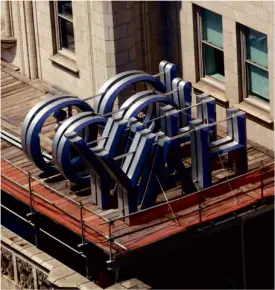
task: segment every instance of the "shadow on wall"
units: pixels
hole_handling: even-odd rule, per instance
[[[13,37],[9,37],[5,36],[5,22],[3,17],[1,14],[1,59],[9,63],[12,63],[16,55],[17,47],[17,43]]]
[[[180,18],[180,14],[182,7],[182,3],[177,1],[140,1],[136,2],[130,1],[114,1],[112,4],[113,11],[114,31],[115,46],[116,50],[115,60],[117,69],[117,73],[133,69],[139,69],[152,74],[158,73],[158,64],[164,59],[177,64],[179,69],[179,76],[182,76],[182,56],[181,41]]]

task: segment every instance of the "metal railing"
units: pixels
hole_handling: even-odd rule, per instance
[[[34,202],[38,204],[38,201],[34,201],[34,198],[37,198],[50,205],[54,207],[58,210],[65,214],[66,214],[76,221],[80,223],[81,229],[80,231],[81,235],[81,244],[79,245],[83,245],[86,243],[85,238],[85,227],[91,230],[95,233],[101,236],[105,240],[109,238],[105,234],[86,223],[83,217],[83,209],[89,212],[92,214],[96,215],[103,220],[108,221],[106,218],[102,217],[97,213],[83,205],[82,202],[79,202],[67,196],[59,191],[52,188],[46,184],[30,174],[30,173],[15,165],[4,157],[1,157],[1,159],[8,163],[11,166],[15,168],[25,175],[28,179],[28,187],[21,184],[13,179],[8,177],[2,171],[1,174],[2,178],[7,180],[12,183],[17,185],[29,194],[30,202],[30,214],[32,214],[35,210]],[[79,210],[79,214],[80,218],[79,219],[71,213],[63,209],[58,204],[60,203],[55,203],[41,195],[37,192],[33,190],[32,185],[32,180],[45,187],[50,191],[55,193],[61,197],[66,201],[77,206]],[[119,247],[124,250],[128,249],[118,243],[114,243]]]
[[[115,232],[111,230],[116,221],[122,221],[128,218],[132,218],[136,216],[154,209],[160,208],[166,205],[171,209],[171,204],[181,200],[187,196],[183,197],[161,203],[148,209],[141,210],[134,213],[122,216],[117,218],[110,219],[102,224],[108,223],[110,236],[108,240],[110,247],[110,259],[112,262],[112,244],[117,239],[157,226],[164,224],[171,221],[176,221],[179,226],[184,228],[185,225],[181,226],[179,223],[179,219],[187,218],[193,216],[196,212],[199,218],[197,223],[191,225],[199,225],[208,220],[203,220],[203,212],[208,209],[216,207],[220,204],[230,200],[233,200],[237,198],[252,192],[258,189],[261,189],[261,191],[258,198],[253,198],[257,201],[261,201],[266,197],[264,194],[264,187],[274,183],[274,180],[271,181],[265,184],[264,181],[264,173],[270,169],[274,166],[274,162],[269,163],[264,166],[262,160],[261,163],[260,168],[255,169],[246,173],[232,178],[223,182],[214,185],[204,190],[212,190],[211,189],[223,184],[226,184],[240,178],[245,177],[254,173],[260,170],[260,185],[246,191],[240,191],[237,189],[234,189],[238,191],[235,194],[233,190],[231,195],[217,200],[207,205],[207,201],[204,201],[204,191],[199,191],[193,194],[198,194],[198,202],[194,209],[186,213],[180,214],[173,214],[172,218],[167,217],[169,211],[167,208],[167,213],[162,218],[166,216],[166,219],[161,221],[155,222],[145,226],[142,225],[134,230],[127,231],[122,234],[115,235]],[[270,197],[270,194],[266,195]]]
[[[23,189],[29,194],[30,202],[29,200],[31,214],[35,211],[35,207],[38,203],[37,198],[54,207],[63,213],[69,216],[76,221],[80,223],[80,230],[81,242],[80,247],[86,244],[85,233],[85,228],[89,229],[103,238],[102,243],[109,244],[109,255],[111,262],[114,258],[113,253],[117,251],[118,247],[122,250],[129,250],[123,245],[116,240],[118,239],[134,233],[142,231],[172,221],[179,222],[179,219],[187,218],[197,212],[199,219],[198,225],[204,222],[203,213],[206,209],[210,209],[212,207],[216,207],[221,203],[231,199],[235,199],[257,189],[261,189],[260,195],[257,200],[262,200],[265,198],[264,191],[264,187],[269,185],[264,183],[264,173],[274,166],[274,161],[264,166],[262,161],[261,166],[244,174],[229,179],[214,185],[205,190],[209,190],[216,187],[260,171],[260,185],[247,191],[239,191],[230,195],[230,196],[217,200],[209,204],[204,199],[204,190],[193,193],[198,195],[198,202],[194,209],[186,213],[178,214],[174,214],[173,217],[169,217],[165,214],[166,219],[161,221],[151,222],[145,225],[141,225],[133,230],[131,226],[128,227],[130,231],[125,231],[124,233],[116,235],[113,227],[117,221],[125,221],[126,218],[133,218],[133,217],[150,211],[154,209],[160,208],[166,205],[170,207],[174,203],[186,197],[182,197],[164,202],[163,202],[148,209],[141,210],[137,212],[119,217],[108,219],[102,217],[93,211],[86,207],[80,202],[74,200],[60,192],[54,189],[22,169],[3,157],[1,159],[25,174],[28,179],[28,187],[27,187],[8,177],[2,172],[2,178],[7,180]],[[32,180],[33,180],[60,196],[65,200],[75,205],[79,208],[79,219],[71,213],[63,209],[53,202],[42,196],[32,188]],[[83,215],[83,209],[102,218],[104,222],[99,225],[108,224],[108,236],[85,222]],[[185,227],[185,225],[182,226],[178,224],[179,227]]]

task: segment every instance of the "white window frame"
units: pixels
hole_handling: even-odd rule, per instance
[[[55,36],[56,52],[62,55],[75,61],[75,51],[74,53],[70,51],[63,47],[62,46],[62,41],[60,33],[60,23],[59,18],[62,18],[72,23],[73,26],[73,17],[71,20],[70,18],[65,16],[58,13],[58,1],[53,1],[53,6],[54,22]]]
[[[246,44],[247,30],[250,27],[237,23],[237,29],[239,45],[239,68],[241,79],[240,85],[241,87],[240,91],[241,93],[241,101],[245,101],[253,105],[255,105],[267,111],[271,110],[270,109],[270,99],[269,97],[269,102],[259,99],[252,95],[249,95],[248,88],[247,64],[248,63],[261,69],[268,72],[269,74],[269,69],[251,61],[247,58],[247,48]]]
[[[197,71],[199,80],[200,80],[204,81],[213,86],[224,91],[225,89],[225,82],[222,82],[205,74],[204,60],[203,51],[203,44],[204,44],[219,50],[223,52],[223,57],[224,55],[224,49],[213,44],[205,40],[203,40],[203,27],[202,14],[202,10],[205,9],[199,6],[195,5],[194,4],[195,28],[195,35],[197,46],[196,44],[197,52]]]

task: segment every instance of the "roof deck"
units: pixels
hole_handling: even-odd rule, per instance
[[[167,204],[165,195],[159,194],[156,207],[131,215],[131,225],[122,218],[118,218],[118,209],[102,210],[91,202],[90,188],[82,185],[73,185],[60,174],[52,176],[47,176],[28,160],[20,147],[19,141],[12,143],[1,139],[1,172],[2,180],[1,189],[27,204],[32,205],[33,209],[45,215],[68,228],[109,253],[109,244],[110,228],[113,240],[112,245],[112,253],[120,254],[148,245],[166,238],[176,233],[182,232],[189,228],[257,203],[258,200],[274,195],[274,166],[272,157],[249,145],[247,148],[249,172],[243,176],[235,177],[227,164],[227,157],[223,155],[215,161],[212,174],[214,185],[210,188],[184,197],[180,186],[165,192],[169,201]],[[8,65],[2,63],[1,85],[2,119],[1,129],[20,139],[21,124],[29,110],[38,102],[47,96],[53,96],[61,92],[42,81],[32,81],[25,78]],[[53,138],[55,122],[50,117],[43,128],[41,135],[41,145],[44,151],[50,153],[51,149],[49,139]],[[188,155],[184,160],[186,167],[190,166],[190,159]],[[218,134],[223,137],[224,132],[220,130]],[[113,219],[113,224],[109,225],[109,219]]]

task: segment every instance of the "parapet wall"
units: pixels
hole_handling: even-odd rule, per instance
[[[62,289],[99,290],[103,289],[91,281],[42,251],[16,234],[1,226],[1,289]],[[131,279],[111,286],[106,289],[150,289],[150,287],[137,279]]]

